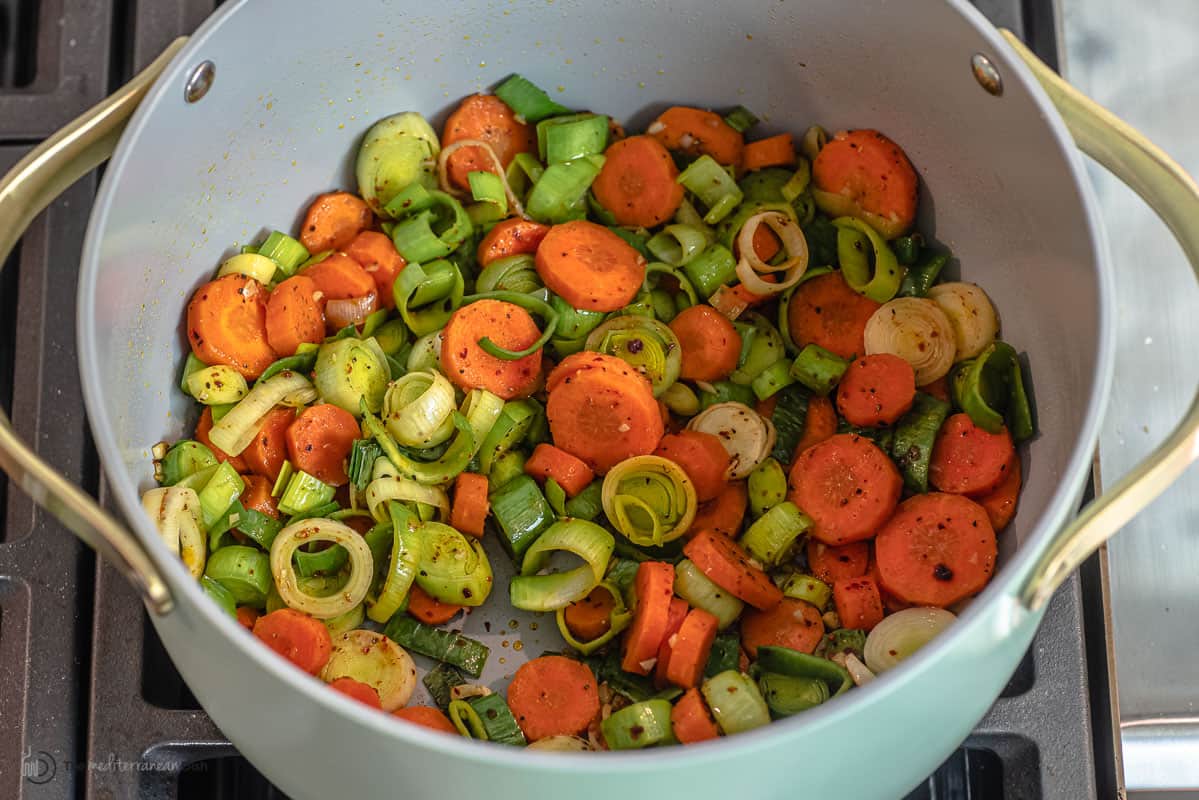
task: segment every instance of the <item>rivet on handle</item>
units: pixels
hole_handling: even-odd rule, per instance
[[[1001,96],[1003,92],[1003,80],[998,70],[987,56],[977,52],[971,59],[971,66],[974,77],[983,89],[993,96]]]
[[[208,59],[196,65],[190,72],[185,85],[185,100],[189,103],[195,103],[204,97],[212,86],[215,76],[215,64]]]

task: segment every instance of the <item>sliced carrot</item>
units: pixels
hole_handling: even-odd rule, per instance
[[[304,269],[300,274],[309,278],[313,281],[321,295],[322,302],[335,299],[355,299],[378,293],[375,281],[357,261],[343,253],[333,253],[323,260]]]
[[[249,630],[253,632],[254,626],[261,614],[258,610],[249,606],[239,606],[236,611],[237,622]]]
[[[829,546],[815,539],[809,539],[806,548],[806,552],[811,575],[831,586],[835,581],[859,577],[866,574],[870,562],[869,545],[864,542],[855,542],[840,546]]]
[[[527,662],[516,671],[508,688],[507,700],[511,710],[527,739],[534,741],[557,735],[575,735],[584,730],[601,713],[596,677],[588,666],[571,658],[548,654]]]
[[[623,239],[604,226],[585,220],[575,220],[551,227],[538,248],[535,257],[536,270],[546,286],[576,309],[607,312],[621,309],[633,300],[644,284],[646,260]]]
[[[886,590],[882,583],[881,575],[878,569],[878,563],[872,553],[866,576],[873,580],[878,589],[884,610],[888,613],[894,613],[904,609],[909,608],[913,605],[900,600]]]
[[[762,570],[752,564],[749,557],[741,547],[728,536],[709,530],[703,530],[692,537],[683,548],[685,554],[708,579],[733,595],[758,609],[769,609],[775,607],[783,598],[782,593]]]
[[[465,98],[456,110],[447,119],[442,138],[442,148],[464,139],[478,140],[489,144],[505,169],[519,152],[536,152],[537,140],[534,127],[518,119],[512,109],[496,96],[477,94]],[[446,166],[451,182],[460,189],[469,190],[468,174],[473,171],[494,171],[493,161],[481,147],[464,146],[450,155]]]
[[[707,303],[729,319],[736,319],[746,310],[770,300],[777,295],[767,294],[758,294],[749,290],[744,284],[739,283],[721,287],[709,297]],[[760,226],[755,233],[754,238],[755,253],[764,261],[769,261],[781,248],[781,243],[767,226]],[[760,276],[766,283],[774,283],[778,280],[770,273]],[[734,253],[739,250],[734,242]]]
[[[945,402],[952,402],[949,384],[947,377],[941,377],[929,384],[919,387],[919,391],[923,392],[932,396]]]
[[[429,706],[408,706],[392,712],[393,716],[414,724],[419,725],[437,731],[454,735],[458,735],[458,731],[450,720],[440,709]]]
[[[918,185],[916,172],[904,152],[896,143],[877,131],[865,129],[838,133],[820,151],[812,166],[812,180],[816,188],[837,196],[846,208],[838,208],[834,214],[852,213],[856,216],[869,215],[865,218],[887,238],[895,238],[911,228],[916,217]]]
[[[485,520],[490,511],[489,498],[489,482],[486,476],[469,472],[464,472],[459,474],[455,480],[454,495],[450,518],[450,525],[460,531],[479,538],[483,537]]]
[[[997,550],[995,533],[984,509],[972,500],[959,495],[934,492],[914,496],[901,504],[895,514],[880,531],[875,542],[875,553],[882,587],[902,601],[917,605],[948,606],[980,591],[989,580],[994,568]]]
[[[748,490],[745,481],[734,481],[728,483],[717,497],[699,506],[689,533],[710,530],[731,538],[739,535],[748,503]]]
[[[355,194],[339,191],[318,195],[309,207],[301,227],[300,242],[313,254],[331,250],[341,250],[347,247],[360,232],[370,227],[373,222],[373,216],[367,204]]]
[[[754,406],[756,413],[765,418],[772,418],[779,399],[778,392],[763,400],[758,400]]]
[[[846,359],[851,359],[864,353],[864,334],[866,323],[881,305],[853,291],[838,271],[811,279],[801,284],[792,296],[788,306],[788,326],[792,338],[800,349],[809,344],[816,344]]]
[[[328,660],[332,651],[332,642],[330,634],[324,623],[293,609],[285,608],[260,616],[254,625],[253,633],[269,647],[305,671],[314,675],[319,672]]]
[[[311,278],[301,275],[296,275],[281,282],[271,293],[267,302],[265,322],[268,342],[272,350],[281,357],[294,355],[300,344],[307,343],[320,344],[325,336],[325,322],[316,284]]]
[[[1006,479],[1013,466],[1016,455],[1011,437],[1005,426],[999,433],[992,434],[975,425],[966,413],[958,413],[949,417],[941,428],[933,448],[929,470],[930,483],[940,491],[973,496],[984,496],[996,490]]]
[[[691,610],[675,635],[666,672],[667,680],[677,686],[687,689],[696,687],[701,679],[719,626],[717,618],[710,612],[697,608]]]
[[[611,613],[615,606],[615,599],[610,591],[604,588],[598,587],[590,592],[586,597],[567,606],[564,611],[564,618],[568,628],[578,641],[587,642],[598,638],[608,631],[611,626]]]
[[[672,218],[683,200],[684,188],[677,182],[678,170],[669,152],[658,139],[644,134],[626,138],[611,144],[604,153],[605,161],[591,188],[597,201],[612,214],[618,224],[623,226],[653,228]]]
[[[613,466],[629,457],[652,453],[663,435],[664,427],[657,403],[645,378],[639,375],[626,377],[602,370],[589,370],[564,380],[549,394],[546,411],[553,440],[558,447],[579,458],[598,474],[604,474]]]
[[[855,434],[838,434],[802,452],[792,466],[789,478],[791,489],[788,498],[813,520],[812,537],[826,544],[841,545],[870,538],[891,514],[900,498],[902,479],[892,460],[869,439]]]
[[[836,402],[838,411],[851,424],[862,427],[880,427],[893,424],[911,408],[916,392],[914,370],[906,360],[889,353],[881,353],[861,357],[852,361],[839,382]]]
[[[808,405],[803,433],[793,452],[792,462],[798,458],[800,454],[809,448],[826,440],[836,434],[838,421],[832,400],[823,396],[811,396],[808,401]]]
[[[248,379],[257,378],[278,356],[269,343],[266,325],[267,292],[263,286],[253,279],[237,274],[231,274],[205,284],[196,290],[187,307],[187,334],[193,351],[200,360],[209,365],[222,364],[231,366]]]
[[[792,133],[783,133],[771,137],[746,143],[744,147],[741,164],[743,169],[748,172],[770,167],[787,167],[796,165],[796,154]]]
[[[477,247],[477,260],[481,269],[498,259],[515,255],[531,255],[535,253],[545,236],[550,230],[549,226],[517,217],[498,222],[482,239]]]
[[[546,380],[545,388],[547,392],[552,392],[567,379],[586,371],[593,370],[606,371],[622,377],[636,378],[640,377],[649,388],[648,380],[620,358],[597,352],[584,350],[567,356],[552,370]]]
[[[228,462],[236,472],[243,473],[247,471],[248,467],[241,455],[231,456],[221,450],[212,443],[209,435],[213,425],[211,407],[205,405],[196,426],[194,437],[196,441],[206,446],[220,462]]]
[[[1022,476],[1020,459],[1017,455],[1012,462],[1012,466],[1003,482],[992,492],[977,498],[977,502],[984,508],[993,527],[997,532],[1002,530],[1008,525],[1015,513],[1018,496],[1022,485]]]
[[[833,584],[833,595],[835,607],[842,626],[851,629],[871,630],[884,618],[884,609],[878,586],[872,578],[864,576],[839,580]]]
[[[741,644],[751,658],[756,658],[759,646],[777,646],[811,654],[820,642],[825,631],[821,613],[816,607],[804,601],[791,598],[785,598],[770,610],[759,610],[747,612],[741,620]]]
[[[247,467],[254,472],[269,479],[272,483],[277,479],[282,466],[288,455],[286,433],[296,416],[295,409],[280,407],[268,412],[259,428],[258,433],[241,455]]]
[[[417,585],[413,584],[409,591],[407,611],[411,616],[429,625],[440,625],[448,622],[465,608],[459,605],[444,603],[429,595]]]
[[[373,708],[381,709],[381,703],[377,690],[373,687],[349,677],[340,677],[329,683],[330,688]]]
[[[686,601],[677,597],[672,597],[668,617],[668,622],[664,636],[658,649],[658,653],[654,667],[654,681],[657,688],[665,688],[669,682],[667,672],[676,636],[688,614],[689,607]]]
[[[362,436],[356,419],[348,412],[331,404],[321,404],[308,407],[300,414],[287,430],[287,444],[291,463],[297,468],[330,485],[340,486],[349,482],[344,466],[354,441]]]
[[[676,739],[683,744],[691,744],[717,738],[719,731],[698,689],[692,688],[685,692],[672,708],[671,717],[673,731]]]
[[[662,438],[654,454],[669,459],[682,467],[694,485],[698,501],[702,503],[716,498],[725,490],[730,458],[719,438],[713,434],[691,430],[683,430],[678,433],[668,434]]]
[[[373,280],[381,306],[390,309],[395,307],[394,292],[394,282],[408,263],[396,249],[390,237],[380,232],[367,230],[359,233],[346,249],[346,255],[358,263]]]
[[[529,396],[536,390],[541,374],[542,355],[540,350],[516,360],[505,360],[487,353],[478,342],[487,337],[497,346],[511,350],[521,350],[535,343],[541,333],[530,314],[518,305],[486,298],[463,306],[454,312],[442,333],[441,360],[442,370],[451,381],[465,390],[484,388],[505,399]]]
[[[640,564],[634,580],[634,589],[636,596],[633,621],[625,636],[622,670],[642,675],[649,674],[655,663],[655,659],[668,630],[673,593],[674,567],[668,563],[647,561]]]
[[[728,318],[710,306],[701,304],[686,308],[671,320],[669,327],[679,340],[681,349],[681,362],[680,377],[687,380],[718,381],[726,377],[737,367],[742,345],[741,337]]]
[[[279,519],[280,515],[275,499],[272,495],[273,482],[260,475],[249,474],[241,476],[245,486],[239,500],[244,508],[257,511],[274,519]]]
[[[583,461],[571,454],[549,443],[539,443],[525,464],[525,472],[544,483],[547,479],[552,478],[560,485],[569,497],[574,497],[591,483],[594,478],[594,473]]]
[[[740,165],[744,146],[744,139],[741,133],[729,125],[719,114],[694,107],[675,106],[666,110],[649,126],[648,131],[669,150],[682,152],[694,156],[706,154],[722,165]]]
[[[759,225],[755,230],[752,242],[755,254],[764,262],[769,262],[781,250],[782,244],[777,235],[766,225]],[[745,292],[751,305],[770,299],[771,295],[760,295],[749,291],[741,284],[737,285]],[[762,276],[764,281],[772,283],[776,282],[773,275]]]

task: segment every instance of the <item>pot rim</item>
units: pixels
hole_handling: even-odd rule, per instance
[[[139,492],[125,473],[102,458],[102,467],[121,511],[164,576],[178,605],[173,614],[196,615],[197,623],[218,627],[230,645],[241,649],[259,668],[322,707],[323,712],[350,716],[355,723],[406,745],[445,751],[455,757],[487,765],[550,772],[608,773],[616,759],[628,770],[658,771],[780,746],[793,731],[832,727],[863,705],[905,690],[913,677],[926,669],[948,649],[964,646],[971,637],[1014,637],[1040,621],[1045,609],[1031,613],[1020,604],[1016,593],[1036,561],[1077,507],[1089,470],[1113,380],[1115,344],[1115,306],[1114,277],[1101,218],[1082,158],[1056,109],[1029,69],[1005,43],[994,26],[966,0],[948,0],[945,13],[958,13],[986,45],[986,53],[1012,88],[1020,87],[1035,102],[1073,178],[1088,222],[1087,233],[1097,269],[1099,333],[1093,392],[1086,403],[1080,435],[1069,455],[1058,490],[1022,545],[949,629],[918,653],[842,700],[728,739],[692,746],[617,753],[541,753],[480,743],[461,737],[429,736],[421,730],[318,687],[312,677],[286,663],[256,641],[236,621],[210,601],[179,559],[165,556],[151,521],[142,513]],[[77,302],[77,342],[85,406],[99,453],[121,452],[102,395],[96,337],[88,335],[96,323],[91,301],[97,296],[102,237],[113,200],[115,178],[131,158],[148,119],[164,96],[184,85],[183,75],[207,44],[251,0],[235,0],[216,11],[200,27],[152,87],[123,134],[99,188],[83,246]]]

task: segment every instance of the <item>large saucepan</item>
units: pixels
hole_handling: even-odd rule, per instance
[[[745,0],[717,5],[683,0],[363,2],[240,1],[227,4],[185,45],[177,44],[128,87],[59,133],[17,166],[0,187],[0,263],[30,219],[71,182],[112,155],[89,229],[78,296],[81,373],[91,424],[128,530],[32,454],[0,415],[0,463],[27,492],[123,570],[141,591],[160,635],[191,689],[236,746],[287,793],[300,797],[666,797],[788,796],[836,791],[841,798],[896,797],[930,772],[962,740],[996,697],[1033,636],[1049,595],[1081,560],[1162,490],[1195,456],[1199,412],[1194,405],[1183,424],[1150,459],[1072,521],[1112,377],[1112,274],[1076,143],[1139,191],[1169,222],[1193,261],[1199,256],[1199,193],[1177,166],[1126,126],[1076,94],[963,1]],[[708,745],[632,754],[541,754],[432,734],[343,699],[269,652],[208,600],[178,560],[161,547],[137,497],[152,481],[149,447],[190,430],[185,399],[171,389],[185,348],[179,322],[186,299],[234,242],[249,242],[264,225],[288,228],[308,197],[332,187],[353,187],[350,159],[358,138],[376,117],[403,110],[444,111],[457,97],[492,84],[515,70],[562,92],[563,103],[610,112],[641,128],[665,102],[747,106],[765,116],[767,131],[877,126],[905,147],[923,178],[922,225],[959,256],[962,276],[985,286],[1003,315],[1004,338],[1029,353],[1041,429],[1026,455],[1027,479],[1015,524],[1002,536],[1002,569],[955,625],[918,655],[861,690],[784,722]],[[515,618],[518,628],[484,634],[481,615],[472,615],[467,630],[489,640],[494,652],[487,679],[499,685],[523,658],[560,644],[531,618]],[[523,639],[523,652],[504,646],[500,638]],[[502,624],[511,612],[494,610],[489,619]]]

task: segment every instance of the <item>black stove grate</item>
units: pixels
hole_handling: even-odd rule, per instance
[[[283,797],[233,748],[198,705],[170,663],[132,589],[0,476],[0,731],[0,797],[17,799],[176,800],[235,798],[270,800]],[[1003,695],[962,748],[909,797],[913,800],[1084,800],[1108,795],[1105,765],[1112,761],[1108,739],[1096,760],[1089,695],[1105,697],[1106,674],[1093,674],[1105,659],[1093,656],[1090,686],[1082,630],[1086,611],[1091,641],[1103,645],[1102,614],[1085,605],[1077,576],[1054,597],[1041,632]],[[6,170],[33,145],[117,86],[161,51],[174,37],[192,31],[217,5],[216,0],[0,0],[0,171]],[[0,275],[0,406],[10,413],[19,432],[66,475],[92,491],[101,491],[97,458],[85,422],[76,369],[74,307],[77,266],[89,208],[97,183],[94,174],[73,187],[38,219]],[[1021,34],[1044,59],[1057,66],[1056,5],[1040,0],[973,0],[992,20]]]

